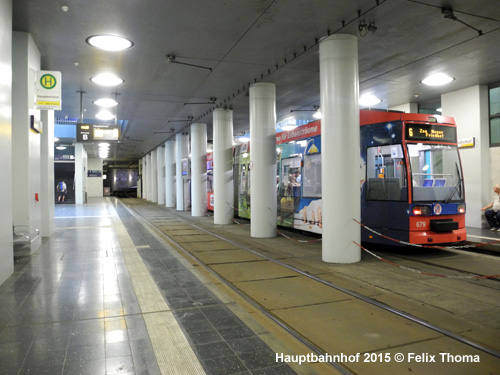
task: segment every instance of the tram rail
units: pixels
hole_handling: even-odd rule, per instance
[[[226,242],[238,248],[260,257],[277,265],[285,268],[302,276],[345,294],[356,299],[367,303],[418,325],[436,332],[455,341],[473,348],[479,351],[500,359],[500,352],[493,348],[431,323],[425,320],[406,312],[336,284],[304,271],[298,268],[255,250],[230,239],[224,237],[193,222],[174,212],[168,211],[167,215],[180,221],[205,234]],[[273,313],[236,286],[229,280],[206,264],[192,252],[185,249],[182,245],[182,241],[178,242],[171,236],[166,233],[153,221],[144,216],[140,209],[134,208],[133,205],[128,207],[147,220],[149,224],[153,226],[162,233],[185,254],[194,260],[219,280],[257,308],[276,323],[309,347],[316,352],[321,354],[325,352],[324,349],[312,342],[302,334],[274,315]],[[339,371],[344,374],[351,373],[348,369],[336,363],[330,363]]]

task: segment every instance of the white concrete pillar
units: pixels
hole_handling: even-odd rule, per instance
[[[88,176],[87,172],[87,198],[103,198],[103,180],[101,175],[101,177]],[[103,159],[99,158],[88,158],[87,161],[88,170],[100,171],[102,176],[103,167]],[[113,185],[116,189],[116,184],[113,177]]]
[[[1,37],[0,48],[0,74],[3,78],[0,82],[0,121],[0,161],[0,176],[8,176],[2,185],[0,199],[0,286],[14,271],[12,220],[13,198],[11,177],[12,171],[12,75],[12,0],[0,1],[0,33]]]
[[[207,211],[207,167],[206,163],[207,129],[207,125],[203,123],[195,123],[191,125],[191,209],[191,215],[197,217],[206,215]]]
[[[160,145],[157,149],[157,193],[158,205],[165,205],[165,149],[164,145]]]
[[[361,249],[352,242],[360,243],[360,226],[352,220],[360,220],[360,154],[359,95],[358,48],[357,38],[351,35],[334,34],[322,40],[319,47],[320,57],[320,91],[322,118],[321,124],[322,180],[322,258],[324,262],[343,263],[351,263],[361,261]]]
[[[40,112],[34,108],[36,73],[40,68],[40,54],[30,34],[22,32],[13,32],[12,69],[12,158],[13,218],[14,226],[26,226],[31,233],[37,230],[41,231],[41,187],[40,158],[41,134],[32,133],[29,128],[30,119],[33,115],[36,121],[40,121]],[[34,253],[41,245],[42,237],[40,236],[30,244],[30,251]],[[3,176],[9,180],[11,176]]]
[[[176,136],[176,209],[179,211],[183,211],[185,208],[185,193],[184,184],[189,182],[188,178],[190,173],[189,166],[189,136],[186,134],[177,133]],[[186,174],[183,179],[183,167]]]
[[[176,167],[175,158],[175,142],[171,141],[167,141],[165,144],[165,205],[172,208],[176,206],[175,171],[175,165]]]
[[[157,158],[157,149],[156,149],[152,151],[151,152],[151,175],[152,193],[151,200],[154,204],[158,202],[158,184],[157,180],[158,180]]]
[[[457,127],[457,139],[475,137],[475,146],[471,148],[460,149],[460,155],[464,174],[466,205],[466,226],[481,228],[483,214],[479,209],[493,200],[493,185],[499,182],[491,183],[490,178],[489,122],[488,86],[475,86],[445,94],[441,96],[442,115],[454,117]],[[485,220],[483,226],[488,227]]]
[[[250,156],[252,169],[249,171],[251,184],[250,188],[251,200],[251,237],[262,238],[276,237],[277,227],[277,208],[276,185],[276,89],[273,83],[258,83],[250,86]]]
[[[41,113],[41,118],[43,129],[41,140],[41,206],[42,204],[41,212],[42,216],[41,221],[42,222],[41,233],[43,237],[49,237],[54,233],[55,227],[55,184],[56,184],[54,176],[54,110],[43,110]]]
[[[143,175],[143,168],[142,163],[143,161],[141,157],[138,162],[138,171],[137,190],[137,198],[143,198],[142,189],[142,177],[139,177]]]
[[[233,130],[233,111],[228,109],[218,108],[213,111],[213,164],[214,208],[214,224],[218,224],[223,225],[232,224],[234,218],[233,185],[233,158],[232,154]]]
[[[87,185],[86,187],[87,177],[87,153],[85,149],[83,143],[75,143],[75,176],[74,180],[75,188],[75,204],[81,204],[85,203],[85,195],[87,191]],[[70,188],[68,185],[68,189]]]
[[[148,195],[147,200],[152,202],[153,198],[153,187],[152,176],[153,172],[152,165],[152,157],[150,152],[147,156],[147,166],[148,170],[147,175],[147,183]]]
[[[143,199],[148,200],[148,178],[149,178],[148,174],[148,170],[149,164],[147,160],[147,155],[146,155],[142,157],[143,165],[143,172],[142,185],[142,189]]]

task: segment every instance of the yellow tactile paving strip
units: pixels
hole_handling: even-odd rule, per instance
[[[268,260],[230,260],[231,251],[217,255],[227,246],[234,249],[234,244],[225,243],[219,238],[208,234],[188,236],[176,235],[175,230],[179,225],[169,218],[168,222],[157,220],[155,225],[182,247],[199,259],[205,258],[207,265],[220,276],[227,280],[286,324],[328,354],[385,353],[420,353],[424,342],[427,346],[424,352],[437,355],[441,352],[472,354],[478,353],[477,349],[447,338],[432,330],[352,297]],[[414,366],[407,362],[398,363],[392,362],[390,367],[386,367],[386,362],[368,363],[358,362],[344,364],[352,371],[359,374],[376,373],[406,373],[413,368],[425,371],[416,373],[429,373],[429,369],[440,369],[439,374],[469,374],[473,373],[490,374],[499,373],[500,360],[486,353],[480,352],[480,363],[465,363],[449,362],[444,366],[435,367],[418,365]],[[258,252],[268,255],[275,254],[284,261],[301,268],[293,257],[300,247],[287,246],[285,239],[260,240],[244,238],[240,241],[246,246],[253,241]],[[313,261],[306,264],[305,271],[314,274],[337,283],[335,273],[324,274],[326,267],[322,262]],[[380,291],[373,287],[345,285],[345,287],[365,295],[380,295]],[[151,211],[159,208],[147,204],[142,214],[146,219]],[[234,242],[239,242],[238,234],[232,231],[225,231]],[[166,214],[169,210],[161,209]],[[141,206],[136,208],[141,211]]]
[[[161,373],[166,374],[180,374],[185,375],[206,374],[172,313],[148,271],[114,208],[110,205],[114,229],[119,240],[120,246],[143,316]]]

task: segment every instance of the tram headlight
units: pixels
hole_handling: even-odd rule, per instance
[[[431,214],[431,207],[426,205],[419,205],[417,206],[413,206],[413,210],[412,211],[414,216],[427,216]]]
[[[462,214],[464,214],[466,211],[466,205],[464,204],[459,204],[457,207],[457,213]]]

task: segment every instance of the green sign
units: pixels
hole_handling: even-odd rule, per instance
[[[40,83],[43,88],[48,89],[52,89],[57,86],[57,81],[54,75],[50,74],[44,74],[40,79]]]

